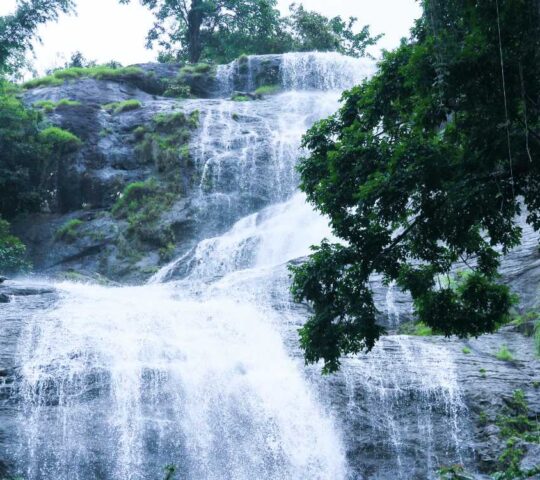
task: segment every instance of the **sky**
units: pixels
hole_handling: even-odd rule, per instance
[[[47,69],[62,65],[72,52],[81,51],[86,58],[103,63],[114,59],[125,65],[155,60],[156,53],[145,48],[145,36],[154,21],[151,13],[136,0],[129,5],[121,5],[115,0],[77,0],[77,15],[62,15],[58,22],[45,24],[38,30],[43,43],[36,45],[35,51],[36,57],[34,64],[37,71],[42,73]],[[358,17],[360,25],[369,24],[373,34],[384,33],[385,37],[379,43],[378,48],[390,49],[398,45],[400,38],[407,36],[415,18],[420,16],[420,8],[417,0],[296,0],[310,10],[316,10],[328,16]],[[9,13],[15,6],[17,0],[0,0],[0,16]],[[280,9],[286,14],[291,0],[279,0]]]

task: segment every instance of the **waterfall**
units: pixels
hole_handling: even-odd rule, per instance
[[[314,212],[297,189],[296,163],[301,153],[301,136],[310,125],[336,111],[342,90],[358,83],[373,70],[370,63],[331,53],[284,54],[279,71],[283,92],[258,101],[239,103],[226,99],[234,84],[235,64],[218,68],[220,98],[185,101],[185,110],[200,110],[201,125],[191,147],[199,173],[196,195],[202,221],[208,224],[207,236],[156,274],[147,285],[136,287],[106,287],[65,282],[54,284],[59,298],[41,311],[27,313],[19,344],[18,436],[9,452],[17,473],[27,480],[138,480],[163,478],[165,465],[176,465],[179,480],[343,480],[407,478],[416,467],[428,479],[437,465],[433,431],[448,430],[448,459],[459,459],[460,416],[463,410],[450,354],[422,340],[411,342],[402,336],[384,340],[371,355],[347,359],[339,376],[322,378],[318,366],[305,368],[297,344],[297,329],[307,317],[306,308],[290,302],[287,262],[309,254],[309,246],[330,235],[326,219]],[[365,445],[362,453],[356,438],[365,435],[357,419],[369,417],[367,429],[380,447],[380,455],[394,459],[370,473],[366,470],[375,457]],[[406,450],[407,428],[421,432],[424,451],[416,455]],[[257,57],[248,59],[250,86],[255,86]],[[406,409],[414,412],[410,426],[398,414]],[[438,410],[443,419],[438,424],[433,411]],[[386,309],[398,319],[394,305]],[[345,407],[337,405],[345,397]]]

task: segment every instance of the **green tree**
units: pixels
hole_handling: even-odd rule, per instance
[[[18,0],[15,12],[11,15],[0,17],[0,75],[7,74],[14,74],[24,64],[25,54],[32,49],[32,43],[35,38],[36,31],[39,25],[58,18],[59,13],[66,13],[72,10],[74,4],[72,0]]]
[[[371,37],[368,26],[364,26],[358,33],[353,32],[357,22],[357,18],[351,16],[348,20],[344,20],[339,16],[328,18],[316,12],[306,10],[302,5],[292,4],[290,8],[291,14],[285,21],[288,26],[290,37],[288,51],[336,51],[348,56],[361,57],[366,55],[366,48],[375,44],[382,36]]]
[[[300,164],[301,187],[318,210],[329,217],[333,232],[343,243],[321,242],[305,264],[293,268],[293,294],[298,301],[308,300],[315,311],[300,333],[307,363],[323,359],[325,372],[339,369],[340,356],[371,349],[384,330],[377,322],[370,280],[379,273],[387,283],[393,281],[412,295],[416,316],[437,334],[466,336],[492,332],[505,321],[514,296],[497,280],[500,255],[521,243],[521,228],[516,217],[523,213],[533,229],[540,229],[540,15],[537,0],[423,0],[424,13],[413,30],[411,39],[394,51],[385,54],[375,77],[345,93],[340,111],[315,125],[303,140],[310,153]],[[467,274],[453,275],[457,263],[467,270]]]
[[[232,55],[237,55],[239,43],[243,49],[257,50],[260,40],[275,36],[279,23],[279,14],[275,6],[277,0],[141,0],[142,4],[148,6],[156,17],[156,21],[147,38],[149,47],[156,43],[166,51],[162,58],[188,61],[195,64],[202,59],[215,58],[226,56],[230,59]],[[127,4],[130,0],[119,0]]]

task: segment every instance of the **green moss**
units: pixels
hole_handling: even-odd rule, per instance
[[[502,345],[499,350],[496,354],[496,358],[499,360],[504,361],[510,361],[514,360],[514,358],[512,354],[506,345]]]
[[[167,82],[167,86],[163,95],[166,97],[177,98],[191,98],[191,87],[185,84],[181,77],[176,79],[170,80]]]
[[[202,63],[184,66],[180,71],[180,75],[206,74],[211,73],[214,67],[207,63],[202,62]]]
[[[272,95],[280,92],[282,88],[278,85],[265,85],[260,87],[255,90],[255,94],[260,95]]]
[[[58,127],[51,126],[41,131],[39,135],[40,140],[49,147],[62,153],[69,153],[77,150],[82,145],[82,141],[77,136],[66,130],[64,130]]]
[[[463,354],[467,354],[467,355],[471,353],[471,349],[470,348],[465,346],[465,347],[462,348],[462,352]]]
[[[107,104],[102,107],[111,114],[117,114],[125,112],[130,111],[136,110],[142,107],[142,103],[138,100],[134,99],[129,99],[129,100]]]
[[[50,100],[46,100],[38,101],[33,104],[36,108],[40,108],[47,113],[52,113],[56,108],[61,107],[69,107],[80,106],[81,104],[80,102],[67,99],[61,99],[60,101],[54,102]]]
[[[540,424],[538,420],[530,418],[529,409],[523,390],[516,390],[510,399],[506,400],[506,404],[501,413],[497,418],[496,424],[499,428],[499,434],[502,439],[506,441],[504,449],[498,460],[499,462],[499,470],[494,476],[499,480],[511,480],[523,478],[529,478],[536,474],[540,473],[540,465],[529,471],[525,472],[521,470],[520,465],[526,451],[522,442],[535,443],[540,443]]]
[[[166,247],[174,241],[174,235],[170,228],[161,228],[156,224],[164,211],[172,204],[177,196],[163,187],[153,177],[143,182],[135,182],[127,185],[115,204],[112,209],[114,217],[126,219],[128,223],[128,233],[135,236],[140,240],[148,243],[152,243],[160,247]]]
[[[78,232],[79,228],[83,225],[83,221],[79,219],[72,219],[68,221],[62,226],[58,229],[55,235],[56,239],[64,241],[70,243],[76,240],[78,236]]]
[[[236,94],[232,96],[231,100],[238,102],[246,102],[251,101],[251,98],[245,95]]]
[[[42,100],[34,103],[33,106],[37,108],[41,109],[47,113],[49,113],[53,112],[56,107],[56,103],[52,101],[48,100]]]
[[[55,86],[60,85],[69,80],[74,80],[83,77],[88,77],[103,80],[130,80],[142,78],[145,75],[143,70],[138,67],[126,67],[116,68],[104,65],[85,68],[75,67],[56,71],[50,75],[40,78],[31,80],[23,84],[24,88],[29,89],[44,86]]]
[[[142,140],[147,131],[146,127],[141,125],[134,129],[133,134],[136,140]]]
[[[417,322],[411,321],[412,322],[407,322],[400,325],[398,329],[398,333],[403,335],[422,336],[428,336],[433,335],[432,329],[428,326],[421,322]]]
[[[71,107],[80,106],[81,104],[81,102],[64,98],[57,102],[56,107]]]
[[[239,121],[240,117],[237,113],[233,113],[232,116],[231,116],[234,121]]]
[[[487,374],[486,369],[482,368],[480,368],[479,371],[482,378],[486,378]]]

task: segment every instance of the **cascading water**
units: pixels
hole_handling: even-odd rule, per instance
[[[202,217],[215,224],[209,232],[221,231],[236,222],[226,233],[204,239],[195,248],[162,269],[147,286],[116,288],[67,283],[55,284],[58,297],[42,314],[27,314],[19,346],[20,375],[11,400],[18,404],[17,437],[8,453],[18,473],[28,480],[162,479],[164,466],[172,464],[178,468],[178,478],[192,480],[213,479],[332,480],[389,478],[428,478],[438,463],[433,447],[433,431],[447,429],[446,459],[458,459],[461,403],[450,356],[425,342],[412,343],[400,336],[383,341],[371,356],[348,359],[340,376],[321,378],[316,367],[304,369],[298,350],[296,328],[305,320],[306,310],[290,302],[286,262],[309,254],[309,246],[330,235],[326,221],[312,210],[296,190],[295,164],[299,156],[301,136],[313,122],[334,112],[342,90],[357,83],[370,72],[369,64],[332,54],[289,54],[281,60],[282,93],[266,99],[241,104],[224,99],[186,101],[186,107],[201,111],[201,129],[191,148],[200,172],[199,198]],[[233,88],[234,65],[220,69],[217,76],[223,96]],[[408,429],[420,432],[422,452],[407,452]],[[377,456],[393,458],[378,469],[372,465]],[[398,412],[413,411],[405,423]],[[438,423],[433,418],[437,409],[444,419]],[[358,418],[370,418],[363,428]],[[346,397],[345,407],[337,404]]]

